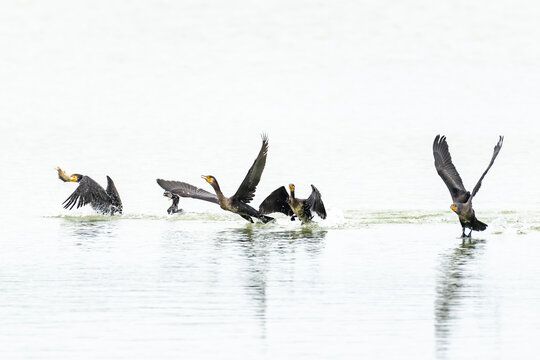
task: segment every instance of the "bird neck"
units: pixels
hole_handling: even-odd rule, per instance
[[[291,199],[295,199],[295,190],[291,190],[290,193],[290,197]]]
[[[217,181],[218,180],[214,180],[211,184],[219,200],[220,198],[220,200],[225,197],[224,196]]]

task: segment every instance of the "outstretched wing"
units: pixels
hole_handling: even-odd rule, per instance
[[[112,179],[108,176],[107,177],[107,183],[106,194],[108,195],[112,205],[116,207],[116,211],[120,213],[121,214],[123,209],[122,202],[119,194]]]
[[[259,207],[259,212],[262,214],[268,214],[276,212],[280,212],[291,217],[294,213],[288,204],[287,200],[289,196],[284,186],[282,186],[271,193],[267,198],[263,200]]]
[[[258,184],[265,166],[268,149],[268,138],[266,134],[262,134],[262,145],[260,151],[258,155],[243,181],[237,191],[232,197],[233,200],[248,203],[254,198],[256,187]]]
[[[435,166],[438,173],[448,188],[452,197],[453,203],[466,202],[468,199],[469,195],[464,186],[461,178],[452,162],[445,136],[437,135],[433,143],[433,153],[435,161]]]
[[[306,201],[306,202],[312,211],[316,212],[322,219],[325,219],[327,215],[326,212],[323,201],[322,200],[321,195],[317,188],[313,185],[311,185],[312,189],[312,193],[311,194]]]
[[[159,179],[157,179],[157,183],[164,189],[180,196],[185,197],[193,198],[208,201],[213,203],[220,204],[216,195],[187,183],[178,181],[174,181]]]
[[[475,186],[471,194],[472,197],[474,197],[476,193],[477,193],[481,186],[481,183],[483,179],[493,164],[502,146],[504,137],[503,136],[499,136],[499,140],[495,147],[494,148],[493,154],[490,162],[487,168],[482,175]]]
[[[77,208],[90,204],[95,208],[107,208],[111,203],[109,197],[104,189],[96,182],[88,176],[84,176],[79,183],[79,185],[75,191],[63,202],[64,208],[71,209],[76,205]]]

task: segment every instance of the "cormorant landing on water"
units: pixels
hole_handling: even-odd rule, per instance
[[[264,215],[248,204],[254,198],[256,187],[258,184],[265,166],[268,149],[268,140],[267,136],[262,134],[262,146],[258,155],[240,186],[234,195],[226,198],[223,194],[215,177],[211,175],[202,175],[201,177],[207,181],[213,188],[217,196],[220,207],[225,210],[230,211],[239,215],[248,221],[253,223],[252,216],[266,223],[275,219]]]
[[[449,190],[452,198],[453,204],[449,207],[458,215],[462,228],[462,233],[461,237],[471,237],[472,231],[483,231],[487,228],[486,224],[478,220],[472,207],[472,200],[480,188],[483,179],[493,164],[502,146],[504,137],[500,136],[498,142],[494,148],[493,154],[490,162],[487,168],[482,175],[473,189],[472,193],[468,192],[464,186],[461,178],[452,162],[445,136],[437,135],[434,140],[433,147],[433,152],[436,170],[445,183]],[[469,234],[465,236],[465,227],[470,229]]]
[[[178,208],[179,201],[179,197],[186,197],[198,199],[208,201],[216,204],[220,204],[216,195],[187,183],[178,181],[165,180],[161,179],[156,179],[157,183],[166,191],[162,194],[172,200],[172,205],[166,210],[170,214],[178,213],[184,210]]]
[[[105,189],[91,178],[89,176],[78,174],[73,174],[69,176],[61,169],[57,168],[58,174],[60,179],[65,182],[76,182],[80,184],[75,191],[63,202],[64,208],[71,210],[76,204],[78,208],[88,204],[90,204],[93,209],[102,214],[114,215],[116,213],[122,214],[122,203],[120,197],[112,179],[107,175],[107,188]]]
[[[282,186],[273,192],[263,201],[259,207],[259,212],[262,214],[267,214],[275,212],[281,212],[288,216],[291,216],[291,220],[295,220],[297,216],[303,223],[307,223],[311,221],[313,217],[312,211],[316,213],[324,220],[326,217],[326,211],[320,193],[316,187],[311,184],[312,192],[308,199],[299,199],[295,197],[295,188],[294,184],[289,184],[290,193],[290,197],[284,186]]]

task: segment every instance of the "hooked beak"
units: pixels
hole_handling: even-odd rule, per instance
[[[289,189],[290,191],[294,191],[295,189],[295,188],[294,184],[289,184]]]
[[[201,175],[201,179],[202,178],[208,182],[208,183],[212,183],[212,178],[209,176]]]
[[[457,206],[454,204],[453,203],[450,207],[451,210],[455,212],[457,212]]]

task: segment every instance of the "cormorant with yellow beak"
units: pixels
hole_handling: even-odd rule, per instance
[[[65,182],[76,182],[80,184],[73,193],[63,202],[64,208],[71,210],[76,204],[78,208],[88,204],[90,204],[93,209],[102,214],[114,215],[116,213],[122,214],[122,203],[120,197],[112,179],[107,175],[107,188],[105,189],[91,178],[89,176],[78,174],[73,174],[69,177],[63,170],[58,167],[57,170],[60,179]]]
[[[201,177],[211,185],[216,194],[220,207],[225,210],[230,211],[239,215],[248,221],[253,223],[252,217],[256,218],[265,223],[275,219],[264,215],[248,204],[254,197],[256,189],[265,166],[268,149],[268,138],[264,133],[262,136],[262,145],[259,153],[240,186],[234,195],[230,197],[225,197],[221,190],[216,178],[211,175],[202,175]]]
[[[453,204],[449,207],[458,215],[462,228],[462,233],[461,237],[471,237],[472,231],[483,231],[487,228],[486,224],[478,220],[472,207],[472,200],[480,188],[483,179],[493,164],[502,146],[504,137],[500,136],[498,142],[494,148],[491,160],[487,168],[482,175],[473,189],[472,193],[466,190],[464,186],[461,178],[452,162],[445,136],[436,135],[433,144],[433,153],[435,161],[435,167],[438,173],[445,183],[449,190],[452,198]],[[466,227],[470,229],[469,235],[464,234]]]
[[[319,190],[312,184],[312,194],[306,199],[299,199],[295,197],[295,185],[289,183],[290,197],[284,186],[282,186],[273,192],[263,201],[259,207],[259,211],[263,214],[267,214],[275,212],[280,212],[291,217],[291,221],[298,217],[303,223],[307,223],[312,220],[313,216],[312,212],[317,213],[322,219],[326,219],[326,211]]]

